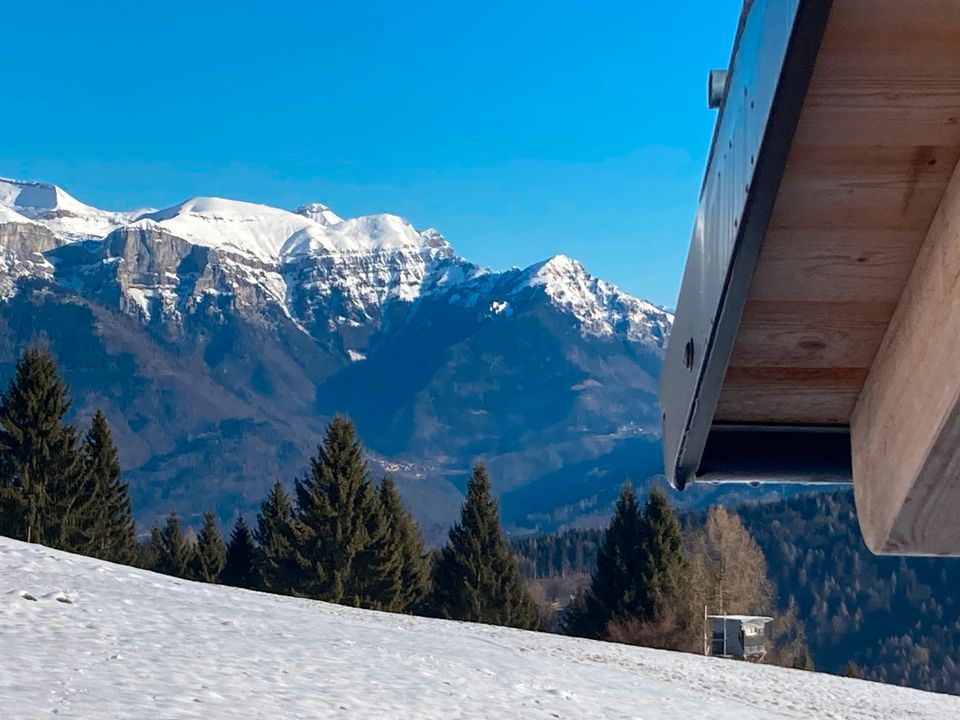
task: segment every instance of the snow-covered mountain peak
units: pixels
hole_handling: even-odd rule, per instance
[[[348,238],[357,244],[358,249],[407,249],[420,250],[430,248],[450,248],[444,239],[435,232],[429,236],[419,232],[406,220],[398,216],[389,214],[379,214],[360,217],[345,221],[331,230],[340,234],[346,244]]]
[[[584,267],[577,261],[564,254],[557,254],[548,259],[533,265],[526,270],[531,285],[548,284],[552,279],[567,278],[573,275],[587,275]]]
[[[295,212],[298,214],[311,219],[322,225],[333,225],[342,222],[342,218],[335,213],[327,206],[321,203],[309,203],[299,207]]]
[[[36,222],[21,214],[6,205],[0,204],[0,224],[7,223],[36,224]]]
[[[559,254],[532,266],[522,273],[518,289],[526,287],[541,288],[555,305],[570,313],[580,321],[582,332],[602,337],[621,334],[632,340],[651,339],[660,345],[665,339],[673,320],[673,316],[652,304],[628,295],[615,286],[591,275],[579,262],[563,254]]]
[[[452,256],[453,250],[449,243],[446,239],[439,231],[434,228],[428,228],[420,232],[420,234],[427,248],[446,250]]]
[[[220,248],[271,263],[280,262],[302,255],[365,254],[384,251],[419,250],[430,247],[448,248],[437,233],[425,237],[405,220],[395,215],[381,214],[344,220],[319,203],[303,206],[295,213],[270,206],[213,197],[194,197],[180,204],[140,216],[137,221],[154,221],[165,230],[195,244]]]
[[[194,197],[174,206],[142,215],[137,219],[154,221],[167,231],[198,245],[220,248],[268,262],[278,261],[282,248],[293,235],[307,228],[320,227],[314,220],[292,212],[260,204],[212,197]]]
[[[23,217],[42,222],[61,239],[69,240],[104,236],[130,219],[129,214],[106,211],[84,204],[58,186],[47,183],[0,179],[0,205]],[[12,218],[9,213],[4,213],[8,218]],[[14,218],[6,222],[16,222]]]
[[[101,212],[78,201],[56,185],[38,182],[29,182],[0,178],[0,204],[12,209],[20,210],[30,214],[68,213],[75,215],[81,215]]]
[[[333,225],[321,225],[316,222],[293,235],[281,250],[281,255],[288,258],[301,255],[334,254],[360,255],[385,253],[430,251],[440,256],[452,256],[452,250],[446,240],[435,231],[419,232],[406,220],[396,215],[378,214],[343,220]]]
[[[214,291],[258,318],[263,300],[278,307],[304,327],[324,326],[368,329],[371,333],[384,316],[384,307],[393,300],[412,303],[425,296],[449,291],[454,301],[500,308],[513,307],[511,294],[540,297],[577,320],[582,333],[662,345],[673,317],[668,312],[632,297],[587,272],[579,262],[562,254],[524,269],[492,274],[456,256],[448,241],[435,229],[418,230],[407,220],[394,214],[374,214],[345,220],[321,203],[305,204],[294,212],[262,204],[199,195],[167,208],[120,213],[104,211],[82,203],[53,184],[0,180],[0,226],[7,226],[5,287],[12,288],[10,278],[33,274],[46,277],[49,270],[32,256],[77,240],[101,239],[125,227],[136,232],[118,235],[104,247],[104,256],[116,259],[116,280],[138,308],[145,306],[138,298],[163,298],[171,318]],[[100,292],[101,272],[64,263],[59,273],[65,277],[69,266],[73,285],[94,282],[93,292]],[[214,253],[197,252],[186,266],[181,266],[193,246],[220,250]],[[66,254],[77,262],[89,256],[71,251]]]

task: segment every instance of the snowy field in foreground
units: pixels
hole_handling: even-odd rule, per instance
[[[490,627],[383,614],[184,581],[0,538],[0,717],[20,719],[51,715],[82,718],[498,718],[709,718],[746,720],[780,718],[960,718],[960,699],[819,674]]]

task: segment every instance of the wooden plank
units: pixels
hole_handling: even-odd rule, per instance
[[[955,54],[960,34],[960,5],[954,0],[839,0],[834,0],[828,25],[821,43],[821,53],[834,57],[848,57],[862,62],[867,58],[879,63],[892,57],[900,58],[906,64],[939,60],[946,65]]]
[[[716,422],[747,422],[781,424],[846,424],[868,370],[861,368],[804,369],[800,368],[740,368],[730,367],[727,373],[715,416]]]
[[[869,368],[894,310],[894,304],[850,302],[766,301],[747,300],[731,359],[731,367],[827,368],[846,367]]]
[[[878,553],[960,555],[960,524],[955,519],[960,502],[960,169],[958,165],[923,244],[850,421],[855,494],[861,528],[868,547]]]
[[[849,230],[829,231],[794,230],[779,229],[768,232],[763,245],[750,292],[751,301],[802,301],[814,298],[827,303],[846,302],[868,302],[894,306],[898,300],[922,241],[915,231],[882,230],[878,231]]]
[[[956,61],[956,49],[960,44],[960,4],[951,0],[883,1],[835,0],[806,98],[804,110],[794,141],[800,144],[881,146],[892,144],[956,145],[960,139],[960,65]]]
[[[922,236],[929,224],[959,153],[957,149],[928,146],[881,148],[818,147],[797,145],[792,149],[770,224],[771,229],[822,231],[855,230],[914,230]]]

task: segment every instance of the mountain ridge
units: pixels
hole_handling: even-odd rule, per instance
[[[411,505],[432,506],[440,495],[445,510],[418,514],[428,524],[454,511],[458,479],[476,457],[489,461],[500,490],[514,489],[569,464],[614,454],[627,436],[658,442],[657,376],[673,315],[591,275],[579,262],[561,254],[527,267],[494,272],[463,259],[436,229],[419,230],[398,215],[383,214],[344,219],[318,202],[293,212],[260,204],[199,196],[161,210],[114,212],[87,206],[56,186],[0,180],[0,291],[7,302],[8,327],[0,327],[0,368],[13,362],[17,349],[41,336],[54,345],[94,343],[106,363],[128,355],[133,362],[131,377],[83,376],[81,416],[99,399],[115,424],[128,426],[121,452],[133,478],[135,495],[154,514],[165,501],[192,513],[219,496],[189,463],[225,463],[229,487],[222,515],[249,510],[270,473],[291,480],[326,418],[338,411],[353,415],[380,468],[413,468],[400,483]],[[583,482],[584,497],[605,496],[609,478],[598,496],[594,482]],[[659,473],[644,451],[640,478]],[[128,420],[147,409],[154,414],[138,429]],[[85,362],[77,356],[64,367],[69,380]],[[64,326],[63,316],[79,313],[75,328]],[[504,507],[523,526],[523,509]],[[192,395],[211,398],[209,406],[197,406]]]

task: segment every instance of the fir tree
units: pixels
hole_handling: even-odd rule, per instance
[[[250,589],[259,589],[262,584],[258,567],[257,549],[254,543],[252,533],[241,515],[236,519],[226,551],[226,560],[220,580],[227,585]]]
[[[138,549],[137,566],[152,571],[159,571],[158,563],[162,553],[163,542],[161,529],[155,525],[151,529],[149,538],[140,543]]]
[[[420,609],[429,592],[431,567],[428,561],[423,539],[420,529],[413,517],[406,509],[392,479],[385,477],[380,484],[379,499],[387,529],[388,544],[394,548],[399,558],[399,586],[394,609],[400,612],[415,612]]]
[[[217,527],[216,517],[213,511],[208,510],[204,515],[202,527],[197,539],[197,543],[190,562],[190,572],[194,579],[209,583],[218,583],[226,561],[226,551]]]
[[[193,550],[186,541],[183,534],[179,518],[175,513],[171,513],[168,517],[164,526],[159,532],[160,547],[156,564],[156,571],[181,578],[188,578],[190,570],[190,564],[193,554]]]
[[[293,525],[297,563],[303,571],[295,593],[328,601],[374,608],[378,603],[372,592],[375,582],[370,573],[369,550],[373,540],[371,533],[376,524],[375,516],[379,509],[375,492],[368,478],[361,446],[352,423],[342,416],[337,416],[327,426],[324,439],[311,463],[310,473],[296,484],[297,507]]]
[[[640,538],[641,542],[641,560],[639,583],[639,620],[652,620],[660,618],[671,612],[681,611],[687,606],[686,599],[690,592],[690,569],[684,553],[684,543],[679,520],[670,505],[664,492],[658,488],[653,488],[641,516]],[[689,618],[681,618],[685,622]]]
[[[374,522],[371,531],[372,544],[368,550],[359,560],[359,572],[366,573],[370,586],[366,591],[376,609],[395,612],[412,612],[420,607],[429,586],[429,566],[426,561],[422,537],[414,520],[403,506],[400,496],[392,480],[386,477],[382,480],[378,493],[379,512],[373,515]]]
[[[598,553],[596,565],[589,588],[566,613],[561,624],[567,633],[592,638],[604,637],[608,624],[615,618],[646,617],[646,608],[641,606],[641,595],[637,586],[640,577],[641,557],[641,523],[637,501],[632,486],[628,483],[623,486],[612,518]]]
[[[255,538],[259,548],[262,565],[261,571],[263,586],[268,591],[287,594],[299,583],[299,568],[296,564],[293,546],[292,526],[293,510],[290,497],[284,489],[282,484],[277,479],[262,504],[257,517],[257,527],[255,531]]]
[[[476,464],[468,484],[467,498],[461,509],[461,521],[450,530],[448,543],[441,551],[434,565],[432,611],[439,616],[452,619],[531,629],[540,627],[539,611],[529,594],[519,573],[515,556],[500,528],[498,504],[492,496],[487,472],[482,464]]]
[[[91,510],[84,533],[86,541],[84,552],[95,557],[119,563],[130,564],[136,561],[138,549],[130,499],[127,485],[121,479],[121,469],[117,451],[113,443],[105,416],[98,410],[84,439],[82,449],[88,487],[92,499]]]
[[[395,612],[402,611],[402,571],[403,561],[397,535],[392,527],[378,493],[374,491],[365,522],[366,536],[352,563],[350,571],[356,596],[364,600],[352,602],[373,609]],[[344,602],[351,602],[348,597]]]
[[[80,550],[83,543],[79,530],[89,520],[90,500],[86,493],[84,468],[78,448],[77,429],[63,421],[70,407],[66,385],[60,376],[53,358],[45,349],[32,348],[25,351],[16,367],[15,376],[0,401],[0,533],[68,550]]]

